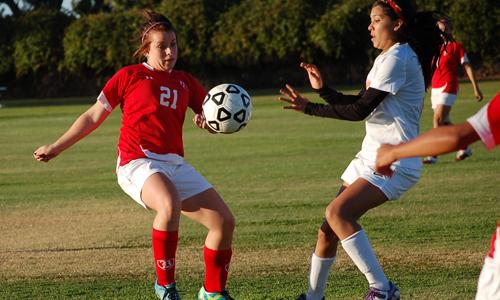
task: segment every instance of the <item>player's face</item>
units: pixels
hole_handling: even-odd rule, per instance
[[[178,50],[177,45],[176,36],[175,32],[171,31],[166,32],[164,31],[152,31],[148,37],[151,41],[149,49],[147,53],[147,63],[153,67],[158,70],[165,71],[171,71],[174,67],[177,60]]]
[[[451,28],[452,27],[448,26],[448,24],[444,21],[441,20],[437,22],[438,27],[441,31],[442,32],[447,34],[451,34]]]
[[[381,6],[376,6],[372,8],[370,15],[371,22],[368,28],[374,48],[379,49],[385,51],[387,50],[396,43],[396,33],[395,31],[398,26],[396,21],[394,21],[386,14]]]

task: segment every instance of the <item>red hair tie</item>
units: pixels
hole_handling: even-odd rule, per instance
[[[391,0],[386,0],[386,1],[397,15],[404,21],[405,21],[405,19],[402,13],[402,11],[398,5],[396,4]]]

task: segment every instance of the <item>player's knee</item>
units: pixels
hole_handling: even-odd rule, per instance
[[[319,240],[324,243],[334,241],[338,239],[336,235],[329,225],[325,221],[318,231],[318,240]]]
[[[156,213],[158,213],[165,216],[168,220],[178,218],[180,217],[181,207],[181,201],[178,199],[169,197],[165,197],[159,201],[159,208]]]
[[[220,215],[215,219],[210,222],[211,223],[208,227],[209,230],[220,232],[223,235],[231,234],[234,231],[235,227],[235,220],[234,216],[230,213],[226,214],[222,214]]]
[[[433,119],[434,119],[434,123],[440,125],[442,125],[443,119],[441,115],[442,114],[434,114]]]
[[[325,217],[329,224],[330,223],[331,224],[339,220],[342,216],[342,208],[334,203],[330,203],[332,204],[328,205],[325,211]]]
[[[326,208],[325,213],[325,217],[328,222],[333,229],[334,231],[338,225],[346,222],[350,222],[353,218],[353,214],[352,213],[348,208],[348,207],[344,205],[340,205],[337,203],[333,202]]]
[[[236,222],[234,217],[230,212],[228,215],[223,217],[222,227],[223,227],[224,232],[231,232],[231,234],[234,230],[236,225]]]

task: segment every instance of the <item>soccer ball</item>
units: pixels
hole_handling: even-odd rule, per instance
[[[203,114],[209,127],[213,130],[219,133],[225,133],[227,134],[237,132],[247,125],[251,117],[252,107],[251,99],[248,93],[241,87],[235,84],[228,83],[230,84],[221,84],[214,87],[207,94],[203,102]]]

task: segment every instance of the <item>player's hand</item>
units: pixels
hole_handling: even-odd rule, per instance
[[[51,145],[44,145],[35,150],[33,154],[35,159],[38,161],[43,162],[47,162],[58,155],[59,155],[60,152],[55,149],[56,148]]]
[[[206,129],[208,132],[213,133],[218,133],[209,127],[203,114],[195,114],[195,115],[193,118],[193,122],[194,122],[196,126],[202,129]]]
[[[291,86],[287,84],[286,85],[286,89],[280,89],[280,93],[286,97],[280,97],[279,100],[286,102],[290,104],[289,106],[285,106],[282,108],[287,109],[292,109],[298,111],[304,112],[307,104],[309,101],[308,99],[300,95],[300,93]]]
[[[323,83],[320,71],[319,70],[314,64],[310,64],[302,62],[301,61],[300,67],[304,68],[308,74],[309,80],[312,88],[317,89],[319,89],[323,87]]]
[[[478,89],[474,91],[475,95],[476,101],[479,102],[482,100],[483,100],[483,95],[481,91],[481,90]]]
[[[375,165],[375,170],[376,172],[387,176],[391,176],[393,175],[393,171],[391,168],[392,163],[396,161],[396,157],[395,159],[392,149],[396,146],[395,145],[383,144],[385,145],[381,145],[377,152],[377,155]]]

